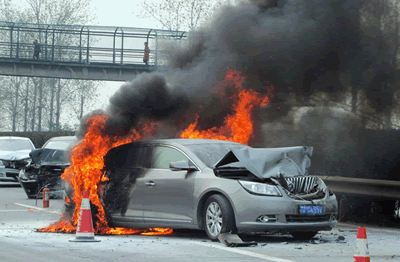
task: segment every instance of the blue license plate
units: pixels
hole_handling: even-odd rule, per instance
[[[299,214],[308,215],[324,214],[323,206],[319,205],[299,205]]]

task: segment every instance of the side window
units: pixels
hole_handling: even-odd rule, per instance
[[[169,165],[170,163],[171,162],[185,160],[185,161],[189,161],[189,160],[184,154],[177,150],[173,148],[159,146],[161,147],[157,147],[153,148],[151,164],[151,168],[166,169],[170,169]]]
[[[141,164],[141,161],[143,157],[143,154],[141,148],[137,147],[132,147],[128,145],[123,145],[123,146],[116,148],[111,149],[104,158],[104,165],[108,168],[114,168],[112,167],[121,168],[135,168],[136,166]]]
[[[135,147],[131,148],[127,151],[126,156],[124,156],[126,158],[125,161],[126,165],[132,168],[139,167],[141,166],[143,155],[144,148],[140,147]],[[122,155],[121,158],[124,157]]]

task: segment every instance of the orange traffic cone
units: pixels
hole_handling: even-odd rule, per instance
[[[366,232],[366,228],[364,227],[359,227],[358,229],[356,242],[355,249],[354,258],[354,262],[370,262],[370,257],[368,249],[367,237]]]
[[[94,237],[94,231],[92,221],[91,211],[90,206],[89,195],[88,191],[83,191],[83,198],[82,198],[80,214],[77,227],[76,235],[75,239],[72,239],[69,241],[74,242],[100,242],[100,240],[96,240]]]

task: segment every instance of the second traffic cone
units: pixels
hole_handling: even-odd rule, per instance
[[[89,195],[88,191],[83,191],[83,196],[82,198],[80,214],[77,227],[75,240],[74,238],[69,241],[74,242],[100,242],[100,240],[96,240],[94,237],[94,231],[92,221],[91,211],[90,206]]]
[[[370,255],[369,253],[367,240],[366,229],[365,227],[359,227],[358,229],[356,242],[354,256],[354,262],[370,262]]]

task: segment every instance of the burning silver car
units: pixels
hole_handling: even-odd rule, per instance
[[[29,138],[23,137],[5,136],[7,137],[0,137],[0,181],[5,181],[18,182],[19,170],[27,165],[31,160],[29,154],[35,147],[31,140]]]
[[[204,229],[210,239],[216,240],[220,233],[231,232],[289,232],[293,237],[301,239],[310,239],[320,231],[332,229],[337,223],[337,206],[336,197],[319,178],[308,174],[312,152],[312,147],[262,148],[256,148],[232,142],[202,139],[167,139],[135,142],[111,149],[104,159],[106,175],[109,179],[105,186],[102,199],[111,226],[134,227],[158,227]]]

